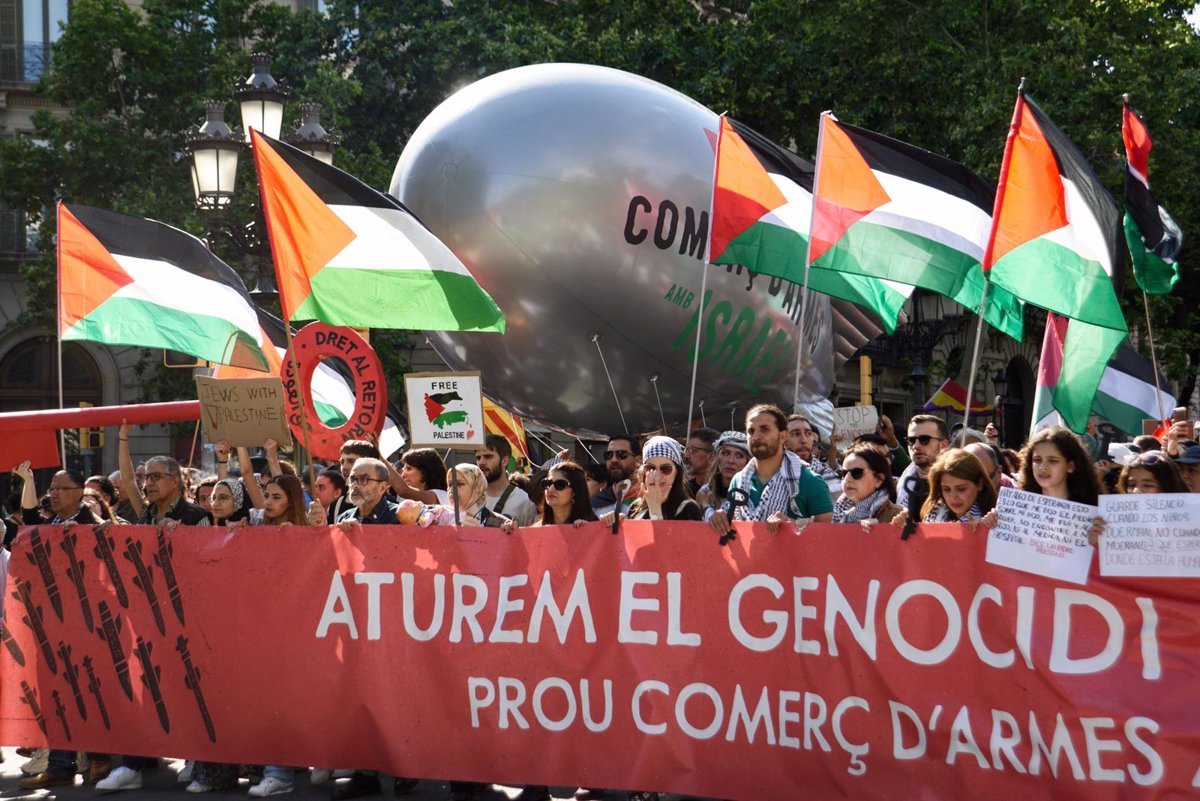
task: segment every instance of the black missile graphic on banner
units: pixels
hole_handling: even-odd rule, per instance
[[[37,699],[36,693],[30,686],[27,681],[22,680],[21,685],[23,696],[21,701],[29,707],[39,727],[43,734],[48,736],[48,732],[46,722]]]
[[[68,558],[67,576],[74,586],[80,601],[84,622],[90,632],[94,630],[94,620],[84,581],[84,563],[77,558],[76,547],[78,537],[74,530],[66,530],[60,542],[60,546]]]
[[[124,584],[117,566],[113,551],[115,544],[114,540],[107,536],[107,525],[98,525],[93,527],[97,543],[94,549],[95,556],[104,562],[118,600],[122,607],[127,609],[129,605],[128,598]]]
[[[120,618],[113,619],[106,601],[99,601],[98,606],[100,621],[100,625],[97,632],[99,637],[107,643],[117,676],[126,695],[132,702],[133,698],[132,682],[129,675],[128,662],[120,641],[119,633],[123,623]]]
[[[183,635],[179,635],[177,640],[176,649],[180,653],[185,671],[185,685],[193,694],[210,740],[215,744],[217,739],[214,725],[209,712],[200,684],[201,671],[193,664],[188,646],[188,639]]]
[[[143,546],[141,542],[136,542],[131,538],[127,538],[124,556],[135,568],[134,585],[143,591],[154,617],[155,622],[160,634],[165,635],[165,623],[153,582],[153,570],[142,559]]]
[[[153,645],[138,636],[136,643],[136,654],[142,666],[142,673],[141,680],[149,691],[153,700],[161,726],[167,734],[170,730],[170,723],[160,685],[161,675],[161,668],[153,664],[151,660]]]
[[[29,550],[26,555],[30,562],[38,568],[51,605],[60,622],[64,622],[62,602],[55,575],[51,563],[51,544],[42,537],[39,528],[33,528],[30,533],[30,543]]]
[[[100,681],[95,673],[93,663],[90,656],[85,656],[83,660],[83,665],[88,677],[88,689],[94,697],[104,726],[106,729],[111,729],[111,724],[105,703],[101,694]]]
[[[15,639],[12,636],[7,626],[0,626],[0,639],[3,643],[16,663],[22,667],[26,664],[24,655]]]
[[[44,617],[41,607],[35,605],[32,599],[30,585],[26,582],[17,579],[16,583],[17,589],[12,595],[14,599],[19,601],[24,605],[26,613],[21,619],[33,632],[45,658],[46,663],[53,674],[57,675],[58,671],[56,659],[42,623]]]
[[[64,641],[59,642],[58,653],[64,664],[64,676],[72,691],[81,719],[86,721],[88,716],[79,681],[78,668],[71,662],[71,648]]]
[[[177,582],[173,567],[173,546],[166,536],[163,529],[159,528],[157,532],[157,552],[154,557],[155,563],[159,566],[168,590],[170,602],[181,625],[185,625],[184,610],[180,589]]]
[[[60,693],[55,688],[52,692],[52,698],[55,708],[55,713],[61,722],[65,732],[65,737],[69,742],[72,738],[71,733],[66,714],[66,708],[62,703]]]

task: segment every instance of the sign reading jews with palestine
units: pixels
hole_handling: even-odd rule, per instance
[[[648,789],[731,799],[835,798],[892,799],[1106,799],[1192,797],[1200,783],[1200,719],[1194,702],[1200,659],[1200,594],[1195,583],[1092,575],[1086,588],[986,563],[984,538],[962,525],[922,526],[905,542],[896,528],[812,524],[799,536],[745,523],[725,548],[703,523],[627,521],[615,537],[600,524],[501,531],[420,527],[177,529],[169,533],[142,526],[24,528],[15,544],[5,600],[8,625],[0,652],[0,741],[118,753],[179,755],[228,763],[348,765],[409,775],[505,783]],[[293,591],[271,592],[284,575]]]
[[[404,375],[412,447],[452,448],[484,448],[486,431],[484,423],[480,374],[476,372],[445,372],[441,373],[410,373]]]

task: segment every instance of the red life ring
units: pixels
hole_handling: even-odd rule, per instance
[[[308,447],[316,457],[333,460],[339,459],[342,444],[347,440],[379,437],[386,419],[387,389],[380,360],[370,344],[351,328],[335,327],[315,321],[301,329],[293,336],[294,362],[302,384],[297,384],[291,355],[285,355],[281,376],[285,389],[289,425],[298,443],[304,443],[304,420],[308,421]],[[312,378],[322,359],[334,357],[346,362],[354,378],[355,407],[346,422],[338,428],[328,428],[316,413],[312,391]],[[304,415],[301,414],[298,386],[304,386]]]

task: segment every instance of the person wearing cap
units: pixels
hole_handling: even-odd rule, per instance
[[[670,520],[689,520],[698,521],[704,519],[701,507],[691,498],[685,485],[683,461],[683,449],[677,441],[667,436],[654,436],[647,441],[642,450],[641,459],[641,473],[642,495],[631,505],[628,516],[631,519]],[[601,518],[606,525],[611,525],[613,512],[609,512]]]
[[[1185,483],[1193,493],[1200,492],[1200,444],[1192,444],[1182,450],[1181,454],[1175,461]]]
[[[723,535],[730,529],[730,516],[739,521],[767,522],[773,533],[781,522],[812,519],[817,522],[829,522],[832,518],[832,500],[824,482],[804,466],[799,456],[784,447],[787,418],[779,407],[769,404],[759,404],[747,411],[746,430],[752,458],[745,468],[732,479],[730,488],[744,490],[749,502],[731,509],[728,500],[725,508],[714,513],[708,520],[712,528]]]
[[[717,457],[717,468],[709,482],[702,487],[695,497],[705,511],[706,520],[717,509],[721,508],[726,501],[730,480],[743,469],[750,459],[751,455],[745,433],[730,430],[723,432],[714,445]]]

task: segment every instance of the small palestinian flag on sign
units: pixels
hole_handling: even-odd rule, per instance
[[[812,213],[813,166],[745,125],[722,115],[720,122],[715,170],[711,230],[708,261],[712,264],[740,264],[752,271],[805,285],[805,264]],[[894,331],[901,307],[910,295],[913,287],[870,277],[824,270],[808,270],[807,289],[848,301],[873,313],[889,333]]]
[[[994,188],[963,165],[884,135],[841,122],[828,113],[821,117],[824,131],[817,173],[817,197],[813,225],[812,266],[895,281],[936,292],[979,314],[983,298],[984,279],[981,264],[991,226]],[[1023,305],[1013,294],[994,286],[988,294],[984,317],[988,323],[1020,342],[1023,335]]]
[[[1005,149],[990,240],[983,264],[991,282],[1027,302],[1073,319],[1126,333],[1127,326],[1116,294],[1123,279],[1123,242],[1120,209],[1093,172],[1081,152],[1037,105],[1019,93]]]
[[[1149,159],[1152,143],[1148,131],[1140,117],[1126,102],[1123,109],[1123,136],[1127,158],[1127,166],[1124,192],[1126,208],[1124,227],[1136,281],[1144,291],[1151,294],[1169,294],[1179,279],[1180,273],[1176,259],[1182,247],[1183,237],[1181,229],[1155,198],[1149,184]]]
[[[264,371],[270,366],[252,302],[240,277],[192,235],[157,221],[74,204],[58,203],[58,261],[59,329],[62,339],[175,350],[211,362]]]
[[[299,150],[253,131],[254,154],[284,316],[287,320],[320,320],[332,325],[402,329],[504,332],[505,322],[500,310],[454,253],[397,200],[375,190],[350,175]]]

